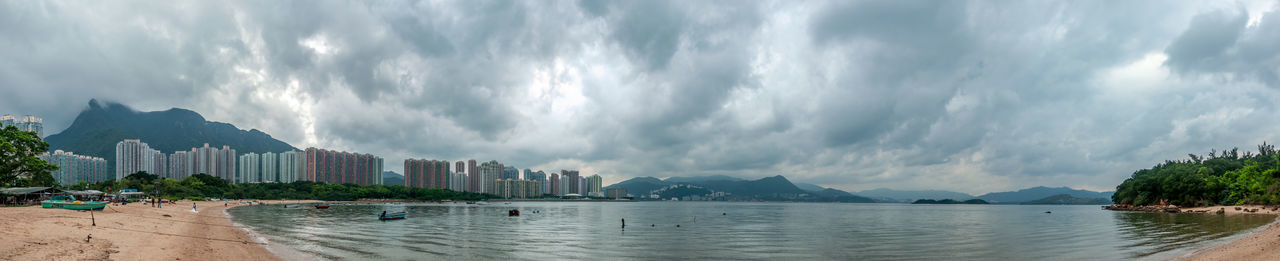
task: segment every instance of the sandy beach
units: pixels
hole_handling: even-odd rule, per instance
[[[1263,230],[1222,245],[1217,245],[1194,251],[1181,260],[1280,260],[1280,244],[1280,226],[1277,226],[1277,222],[1273,222]],[[1237,206],[1242,209],[1237,210],[1235,206],[1217,206],[1214,207],[1186,208],[1182,211],[1205,211],[1211,214],[1221,209],[1227,215],[1257,214],[1280,215],[1280,211],[1275,210],[1271,207],[1265,206]],[[1252,214],[1243,210],[1256,209]]]
[[[44,209],[39,206],[19,207],[0,207],[0,247],[0,260],[279,260],[263,244],[256,242],[243,230],[235,226],[224,213],[224,202],[195,202],[198,212],[191,212],[193,201],[180,201],[157,209],[147,204],[134,203],[124,206],[110,205],[103,211],[90,212],[61,209]],[[230,202],[230,207],[242,205]],[[281,202],[265,201],[269,204]]]

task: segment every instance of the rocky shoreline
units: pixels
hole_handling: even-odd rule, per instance
[[[1203,207],[1183,208],[1172,205],[1157,205],[1137,206],[1129,204],[1114,204],[1101,207],[1106,210],[1121,211],[1137,211],[1148,212],[1171,213],[1202,213],[1225,214],[1229,212],[1244,213],[1254,213],[1271,214],[1280,213],[1280,206],[1223,206]]]

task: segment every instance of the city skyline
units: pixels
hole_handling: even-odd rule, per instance
[[[144,7],[97,2],[15,2],[4,3],[0,15],[22,20],[0,25],[7,37],[1,38],[0,113],[42,116],[45,136],[67,128],[89,99],[120,102],[147,111],[177,107],[197,111],[210,120],[262,131],[294,146],[365,152],[389,158],[385,169],[402,170],[403,158],[500,159],[505,164],[547,170],[575,169],[616,182],[636,177],[725,175],[750,179],[784,174],[795,181],[854,191],[878,188],[951,190],[974,194],[1038,186],[1063,186],[1102,191],[1112,189],[1135,171],[1171,159],[1280,140],[1280,132],[1263,122],[1280,116],[1276,38],[1280,22],[1276,1],[1193,1],[1172,5],[1158,1],[985,2],[981,1],[767,1],[727,4],[711,2],[319,2],[302,8],[277,2],[236,1],[155,3]]]

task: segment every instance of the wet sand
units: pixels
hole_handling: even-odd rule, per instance
[[[166,204],[161,208],[155,208],[148,204],[110,205],[103,211],[90,212],[61,209],[44,209],[39,206],[19,207],[0,207],[0,244],[0,260],[280,260],[260,243],[255,241],[242,229],[233,225],[228,216],[224,214],[224,202],[195,202],[198,213],[192,211],[192,201],[180,201],[173,204]],[[230,202],[229,207],[244,205]],[[268,204],[283,202],[264,201]],[[286,201],[293,204],[299,201]]]

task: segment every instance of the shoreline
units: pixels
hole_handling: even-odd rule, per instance
[[[281,256],[270,250],[269,243],[255,237],[241,225],[235,224],[225,210],[234,207],[248,205],[237,201],[208,201],[202,202],[180,201],[155,208],[148,204],[110,205],[102,211],[79,211],[63,209],[47,209],[36,206],[0,208],[0,237],[7,239],[0,243],[0,260],[109,260],[282,260]],[[290,200],[286,201],[261,201],[269,204],[319,202]],[[191,212],[193,202],[199,212]]]
[[[1274,206],[1253,205],[1180,208],[1171,206],[1146,206],[1140,207],[1112,205],[1104,207],[1104,209],[1117,211],[1131,211],[1212,215],[1271,215],[1276,217],[1273,221],[1262,227],[1252,229],[1249,233],[1235,236],[1233,240],[1199,248],[1171,259],[1174,260],[1280,260],[1280,252],[1270,250],[1280,248],[1280,207]]]
[[[1211,213],[1222,209],[1225,215],[1236,215],[1247,214],[1276,216],[1276,219],[1266,225],[1262,228],[1256,229],[1229,242],[1200,248],[1174,260],[1280,260],[1280,252],[1271,251],[1280,247],[1280,211],[1274,206],[1247,205],[1245,206],[1222,206],[1188,208],[1187,211],[1207,211]],[[1256,212],[1246,212],[1247,209],[1256,209]],[[1241,207],[1237,211],[1235,207]]]

